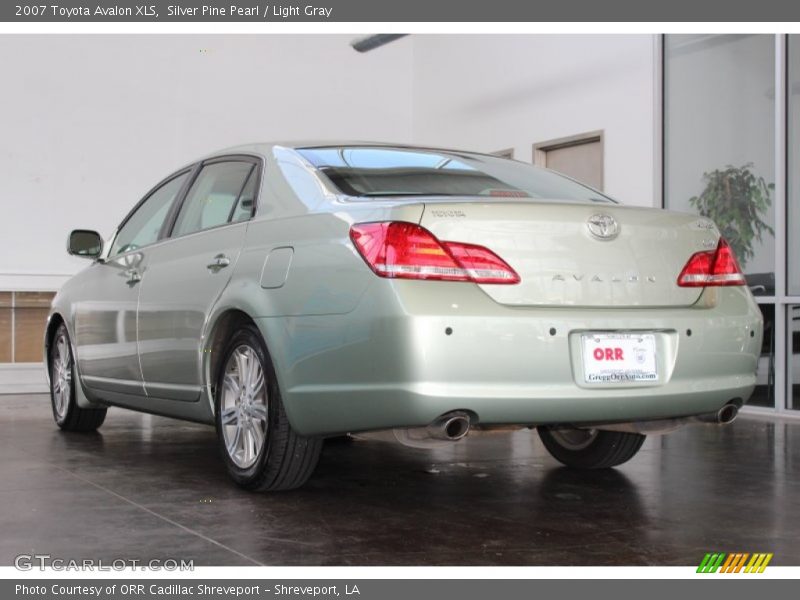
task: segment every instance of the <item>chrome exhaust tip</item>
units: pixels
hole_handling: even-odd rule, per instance
[[[468,413],[456,411],[442,415],[434,421],[426,428],[429,436],[435,439],[451,441],[457,441],[464,438],[469,432],[471,424]]]
[[[733,422],[737,418],[739,409],[737,405],[732,403],[724,405],[717,413],[717,422],[721,424],[727,424]]]
[[[739,410],[739,405],[734,402],[730,402],[715,412],[692,417],[691,420],[706,423],[718,424],[722,425],[731,423],[737,418]]]

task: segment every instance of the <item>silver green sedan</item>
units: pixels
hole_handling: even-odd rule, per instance
[[[55,420],[62,429],[84,431],[99,428],[110,405],[215,425],[227,470],[238,485],[255,490],[289,489],[302,485],[314,470],[324,438],[352,432],[392,432],[393,438],[414,446],[455,443],[473,428],[536,426],[547,450],[564,465],[582,468],[613,467],[635,456],[647,433],[663,433],[691,421],[730,422],[753,390],[763,322],[733,253],[712,221],[694,215],[625,206],[568,178],[523,163],[470,152],[378,144],[283,144],[249,145],[223,151],[179,169],[149,190],[105,244],[96,232],[80,229],[69,234],[68,251],[92,262],[65,284],[53,301],[44,346]]]

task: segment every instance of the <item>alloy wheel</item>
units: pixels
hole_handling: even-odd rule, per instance
[[[240,468],[246,469],[253,465],[260,455],[265,443],[268,425],[268,395],[264,371],[255,350],[247,345],[240,345],[231,353],[224,370],[220,408],[220,420],[223,437],[228,456]]]
[[[51,375],[53,391],[54,407],[58,418],[61,419],[65,418],[70,401],[72,384],[72,359],[68,341],[65,335],[61,334],[57,338],[55,342],[51,368]]]

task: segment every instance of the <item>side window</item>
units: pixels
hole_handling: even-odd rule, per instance
[[[188,172],[184,172],[170,180],[154,191],[125,223],[118,232],[110,252],[110,256],[130,251],[157,241],[159,233],[168,214],[171,205],[188,176]]]
[[[257,166],[251,172],[231,216],[231,222],[237,222],[246,220],[252,217],[255,204],[255,198],[257,191],[256,187],[258,180]]]
[[[204,166],[201,170],[189,191],[179,212],[172,235],[179,236],[224,224],[229,221],[235,207],[253,167],[253,163],[232,161],[214,163]]]

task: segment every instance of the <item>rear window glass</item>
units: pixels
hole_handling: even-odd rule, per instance
[[[342,194],[359,197],[409,196],[482,196],[506,199],[526,198],[588,202],[614,202],[601,193],[555,173],[516,161],[485,155],[402,148],[349,146],[343,147],[304,148],[296,150],[332,182]]]

